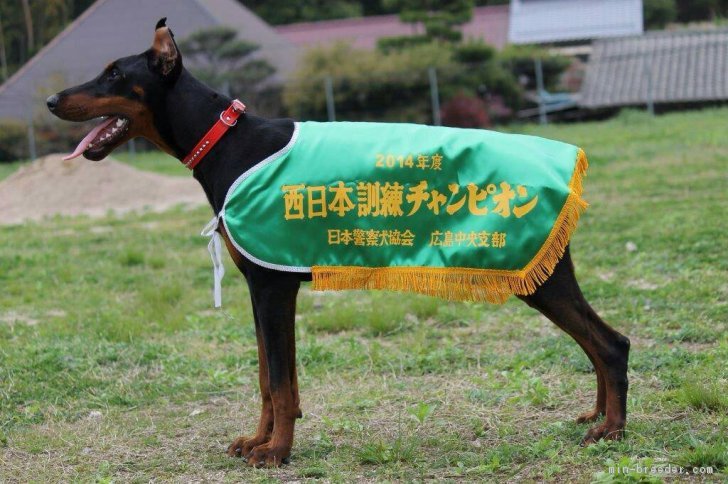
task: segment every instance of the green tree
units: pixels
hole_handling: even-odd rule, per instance
[[[378,45],[380,49],[387,50],[401,48],[433,41],[458,42],[462,40],[462,33],[456,28],[472,19],[473,0],[384,0],[384,5],[393,10],[400,11],[399,16],[402,22],[413,24],[417,29],[421,24],[424,28],[424,33],[412,36],[402,36],[379,39]]]
[[[643,6],[644,22],[645,29],[662,29],[669,23],[675,21],[677,14],[677,8],[675,0],[644,0]]]
[[[4,48],[4,56],[8,71],[10,75],[53,38],[90,5],[95,0],[0,0],[0,21],[3,25],[0,29],[0,48]]]
[[[3,83],[9,76],[8,66],[7,61],[7,52],[6,48],[4,30],[3,28],[2,11],[0,11],[0,76],[1,74]]]
[[[32,17],[33,17],[30,7],[29,0],[22,0],[21,3],[23,10],[23,16],[25,24],[26,31],[27,47],[28,52],[31,53],[34,48],[34,33]]]
[[[354,17],[362,16],[364,3],[369,9],[376,8],[376,3],[356,0],[300,0],[296,1],[284,0],[238,0],[270,24],[277,25],[297,22],[323,20]]]
[[[275,70],[268,62],[253,55],[260,47],[253,43],[237,39],[237,31],[227,27],[215,27],[196,32],[180,42],[179,46],[183,53],[186,64],[193,74],[209,85],[229,95],[243,97],[250,97],[260,92]]]

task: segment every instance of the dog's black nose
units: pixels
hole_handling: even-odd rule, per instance
[[[59,98],[60,97],[56,94],[53,95],[48,97],[46,102],[48,107],[50,111],[54,111],[58,104]]]

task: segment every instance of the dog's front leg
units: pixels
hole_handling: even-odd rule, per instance
[[[267,363],[268,385],[273,413],[273,426],[270,440],[254,447],[248,454],[242,454],[248,458],[248,464],[256,466],[261,465],[278,466],[289,457],[293,440],[295,420],[300,415],[295,368],[295,350],[291,351],[295,344],[295,333],[294,329],[296,298],[300,285],[297,275],[264,270],[254,270],[248,275],[248,279]]]
[[[256,309],[255,300],[251,296],[256,333],[258,352],[259,378],[259,385],[261,393],[262,402],[262,406],[260,418],[256,434],[253,436],[239,437],[228,447],[227,454],[232,457],[248,456],[251,452],[253,448],[269,441],[272,433],[274,422],[274,417],[272,400],[270,391],[268,365],[264,342],[259,320]]]
[[[262,402],[261,414],[256,434],[252,436],[243,436],[236,438],[227,450],[227,454],[232,457],[239,457],[248,456],[255,447],[268,442],[271,438],[274,422],[274,415],[269,383],[268,363],[261,326],[255,299],[253,295],[252,286],[248,275],[255,269],[238,251],[232,243],[223,225],[219,225],[219,231],[234,262],[240,271],[245,275],[251,289],[251,300],[255,325],[258,354],[259,380]]]

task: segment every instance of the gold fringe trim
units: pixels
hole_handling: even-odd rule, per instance
[[[493,303],[503,303],[511,295],[530,295],[549,278],[564,252],[581,214],[589,206],[582,198],[583,182],[588,166],[586,154],[579,148],[575,168],[569,184],[570,193],[547,239],[532,260],[522,270],[501,270],[468,268],[398,267],[320,266],[312,267],[313,290],[383,289],[413,292],[452,300],[469,301],[487,301]]]

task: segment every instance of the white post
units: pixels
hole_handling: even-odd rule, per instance
[[[27,135],[28,135],[29,151],[29,157],[31,161],[35,160],[37,157],[36,143],[33,124],[32,115],[28,115],[27,122],[27,126],[28,130]]]
[[[535,65],[535,70],[537,85],[538,97],[539,119],[540,124],[547,124],[547,120],[546,109],[543,99],[542,94],[544,91],[544,87],[543,72],[541,60],[538,56],[534,59]]]
[[[331,76],[325,76],[325,93],[327,110],[328,120],[331,121],[336,121],[335,111],[335,107],[333,89],[333,81]]]
[[[439,99],[439,93],[437,77],[436,71],[434,67],[430,67],[428,70],[428,75],[429,79],[430,87],[432,110],[433,125],[437,126],[441,126],[440,104]]]
[[[648,58],[645,65],[647,90],[647,107],[648,113],[653,117],[655,113],[654,108],[653,78],[652,73],[652,61]]]

